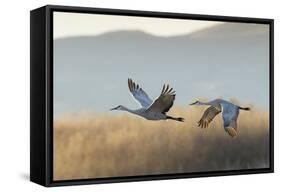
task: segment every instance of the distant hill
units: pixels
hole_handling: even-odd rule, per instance
[[[196,97],[205,97],[209,98],[220,96],[236,98],[262,106],[267,108],[268,91],[268,71],[269,53],[268,49],[269,41],[269,29],[267,25],[254,24],[228,23],[219,25],[195,32],[191,34],[171,37],[158,37],[139,31],[121,31],[111,32],[96,36],[73,37],[58,39],[54,41],[55,99],[56,103],[55,112],[61,112],[71,110],[80,110],[86,108],[94,108],[101,111],[113,104],[127,104],[135,107],[134,101],[128,96],[126,78],[131,77],[141,84],[150,95],[158,96],[163,83],[168,82],[178,91],[177,104],[184,104]],[[116,91],[123,91],[113,97]]]

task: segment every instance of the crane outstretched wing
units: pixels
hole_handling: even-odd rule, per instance
[[[237,120],[239,113],[239,108],[237,107],[229,107],[228,106],[227,111],[225,107],[222,112],[222,116],[223,118],[225,131],[232,137],[234,138],[235,137],[238,135],[237,128]]]
[[[153,102],[146,93],[139,85],[132,81],[133,80],[129,78],[128,81],[128,86],[131,93],[135,99],[141,106],[142,107],[146,108],[150,106],[152,103]]]
[[[211,106],[205,110],[204,114],[203,115],[199,121],[198,122],[198,126],[202,128],[207,128],[209,124],[215,117],[215,116],[221,112],[221,108],[219,104],[217,107]]]
[[[170,88],[169,90],[169,85],[166,86],[164,85],[160,95],[151,105],[147,110],[148,111],[158,112],[165,113],[169,111],[169,110],[173,105],[174,99],[175,101],[175,91],[173,91],[173,88]]]

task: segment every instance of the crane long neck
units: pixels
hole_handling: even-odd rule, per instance
[[[124,106],[122,106],[121,110],[130,112],[131,113],[135,113],[137,111],[133,110],[132,110]]]
[[[211,102],[200,102],[199,100],[198,104],[201,105],[212,105]]]

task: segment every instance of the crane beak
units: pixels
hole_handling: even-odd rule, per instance
[[[198,103],[198,101],[196,101],[194,102],[188,105],[194,105]]]

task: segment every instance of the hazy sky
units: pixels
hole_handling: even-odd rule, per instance
[[[223,22],[196,21],[192,20],[168,19],[159,18],[137,17],[116,16],[92,14],[71,13],[63,12],[55,12],[54,15],[54,23],[53,21],[55,31],[54,36],[55,40],[57,38],[86,35],[99,35],[108,32],[122,30],[140,30],[153,35],[158,36],[162,36],[166,37],[186,34],[222,23]]]
[[[234,98],[238,100],[244,105],[252,104],[267,111],[269,106],[269,25],[240,23],[231,23],[203,21],[136,17],[54,12],[54,112],[55,116],[68,112],[87,111],[109,112],[109,109],[121,104],[133,109],[139,107],[128,92],[127,78],[133,78],[148,94],[153,99],[157,98],[164,83],[169,83],[177,92],[175,104],[188,107],[188,103],[198,98],[212,99],[220,97],[228,100]]]

